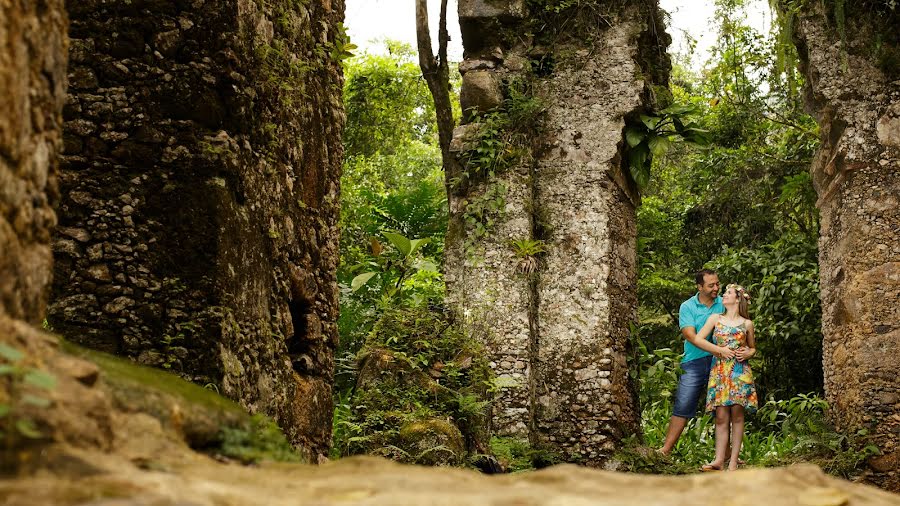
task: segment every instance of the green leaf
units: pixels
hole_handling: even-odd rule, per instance
[[[25,374],[24,379],[25,382],[33,386],[44,389],[53,389],[56,385],[56,380],[55,376],[40,370],[31,370]]]
[[[650,116],[641,114],[640,118],[643,124],[650,130],[654,130],[659,123],[663,119],[659,117]]]
[[[691,105],[685,104],[674,104],[658,112],[662,114],[676,115],[680,115],[691,112],[695,112],[695,108]]]
[[[16,421],[15,425],[20,434],[28,438],[36,439],[44,436],[37,428],[31,420],[25,419],[21,419]]]
[[[5,417],[10,412],[11,408],[9,405],[5,404],[0,404],[0,418]]]
[[[669,148],[670,144],[668,137],[664,136],[651,136],[648,143],[651,153],[655,156],[661,156]]]
[[[3,343],[0,343],[0,356],[11,362],[16,362],[20,360],[24,357],[24,353]]]
[[[625,136],[627,144],[632,148],[636,146],[642,142],[646,138],[647,134],[646,132],[633,128],[627,128],[625,132]]]
[[[27,404],[28,404],[43,408],[49,407],[51,404],[50,400],[42,397],[36,396],[29,394],[24,394],[22,397],[22,401]]]
[[[361,288],[373,277],[378,273],[375,272],[367,272],[354,277],[351,283],[351,288],[353,292],[357,291]]]
[[[18,367],[8,364],[2,364],[4,365],[0,365],[0,376],[7,375],[15,374],[19,369]]]
[[[409,256],[412,248],[410,240],[404,236],[400,234],[391,232],[382,232],[385,237],[399,250],[404,257]]]
[[[414,239],[410,241],[410,251],[408,255],[409,256],[413,255],[418,249],[426,244],[430,241],[430,238],[423,238],[421,239]]]
[[[639,188],[643,188],[648,184],[650,176],[650,165],[648,162],[648,151],[645,145],[642,145],[637,148],[632,150],[630,154],[630,169],[632,177],[635,181]]]

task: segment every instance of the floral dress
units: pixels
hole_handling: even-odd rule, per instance
[[[757,395],[750,366],[746,361],[742,362],[735,358],[729,359],[720,359],[714,357],[709,377],[706,410],[711,412],[715,411],[716,406],[743,405],[746,411],[751,413],[757,410],[758,403]],[[735,349],[747,344],[747,333],[744,322],[737,326],[733,326],[718,322],[715,326],[713,333],[717,345]]]

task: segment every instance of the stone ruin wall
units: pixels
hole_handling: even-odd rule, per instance
[[[60,181],[60,223],[53,243],[56,265],[48,320],[54,330],[72,341],[169,370],[241,402],[248,410],[273,415],[292,442],[313,460],[330,448],[334,348],[337,340],[337,226],[343,114],[341,100],[342,78],[338,61],[332,57],[344,11],[343,1],[306,2],[241,0],[180,2],[165,0],[83,0],[69,3],[71,49]]]
[[[900,168],[900,81],[895,71],[892,78],[873,62],[872,42],[878,37],[864,18],[848,18],[846,51],[834,27],[818,4],[813,4],[799,17],[795,35],[806,80],[807,105],[821,126],[822,146],[812,167],[821,218],[819,249],[820,281],[823,315],[825,390],[838,431],[850,433],[866,427],[883,454],[869,460],[873,475],[866,479],[888,490],[900,491],[900,384],[897,380],[896,356],[900,346]]]
[[[460,66],[463,77],[461,100],[463,109],[488,110],[502,103],[504,80],[527,74],[529,65],[542,67],[534,81],[535,94],[547,107],[540,136],[532,140],[530,155],[497,176],[497,182],[473,184],[466,192],[450,195],[451,227],[448,234],[446,277],[451,302],[473,334],[481,336],[487,344],[493,369],[504,386],[492,412],[491,429],[494,434],[523,438],[568,458],[595,465],[605,463],[623,437],[639,432],[639,408],[628,374],[628,324],[636,319],[636,237],[635,210],[639,197],[621,161],[625,118],[647,108],[650,84],[666,85],[669,65],[664,49],[669,43],[654,3],[648,12],[634,4],[612,14],[615,19],[588,34],[593,43],[575,37],[550,48],[521,40],[512,44],[489,35],[525,25],[528,15],[522,2],[487,2],[461,1],[459,10],[466,55]],[[472,244],[465,220],[466,205],[490,192],[498,184],[505,188],[505,210],[483,238]],[[517,272],[517,259],[509,242],[516,239],[543,239],[548,247],[539,272],[532,277]],[[474,123],[457,128],[452,149],[460,156],[471,144]]]
[[[51,231],[57,221],[53,209],[59,197],[57,186],[58,155],[62,146],[61,137],[62,111],[66,86],[67,21],[61,0],[50,0],[40,9],[34,5],[18,3],[0,5],[0,315],[39,326],[45,314],[52,262]]]

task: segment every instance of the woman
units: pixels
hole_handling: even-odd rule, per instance
[[[701,467],[702,471],[721,471],[725,465],[730,432],[731,438],[731,453],[727,470],[736,470],[744,432],[744,414],[756,411],[758,403],[752,372],[747,360],[756,353],[754,327],[748,312],[750,296],[741,285],[729,284],[722,298],[726,313],[712,316],[698,333],[698,338],[705,339],[712,332],[718,346],[735,350],[733,358],[715,357],[710,372],[707,394],[707,411],[715,413],[716,435],[715,445],[716,451],[715,460]]]

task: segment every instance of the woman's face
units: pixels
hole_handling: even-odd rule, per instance
[[[732,304],[737,301],[737,297],[736,292],[734,288],[727,288],[722,298],[722,304]]]

